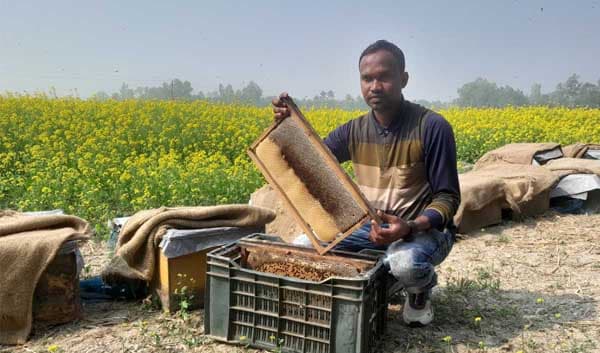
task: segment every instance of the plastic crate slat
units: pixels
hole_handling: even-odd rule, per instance
[[[300,304],[296,302],[284,301],[278,301],[283,304],[287,304],[294,305],[300,308],[307,308],[320,310],[324,311],[331,312],[331,309],[312,305],[306,305]]]
[[[329,331],[330,328],[328,324],[322,324],[317,322],[305,321],[304,319],[300,319],[290,316],[286,316],[282,315],[281,318],[287,320],[293,321],[299,323],[304,324],[307,326],[313,326],[321,328],[328,329]]]
[[[252,293],[246,291],[232,290],[231,293],[233,294],[246,296],[250,297],[254,297]]]
[[[309,340],[316,342],[324,343],[325,344],[329,344],[329,341],[324,339],[320,339],[315,337],[309,337],[305,336],[292,332],[286,331],[282,331],[282,334],[299,338]]]
[[[279,315],[275,313],[262,311],[258,311],[251,308],[236,306],[232,306],[231,309],[250,313],[254,313],[262,315],[270,316],[275,317],[279,317]]]
[[[226,279],[230,279],[230,277],[229,276],[218,273],[213,272],[209,271],[207,271],[206,274],[208,276],[212,276],[221,278]]]

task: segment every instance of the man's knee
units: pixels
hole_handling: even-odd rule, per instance
[[[388,264],[390,269],[390,273],[406,288],[421,288],[430,286],[430,285],[435,275],[434,266],[426,261],[419,261],[409,254],[411,252],[399,252],[394,254],[388,255]]]

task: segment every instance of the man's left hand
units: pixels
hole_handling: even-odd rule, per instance
[[[383,228],[373,220],[371,222],[371,230],[369,236],[370,241],[377,245],[388,245],[409,235],[411,232],[409,225],[402,218],[392,215],[386,214],[378,210],[378,215],[382,218],[383,222],[388,224],[389,228]]]

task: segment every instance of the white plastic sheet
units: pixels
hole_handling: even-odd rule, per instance
[[[217,227],[215,228],[193,229],[169,229],[162,239],[159,245],[164,255],[168,258],[174,258],[205,250],[211,248],[224,245],[238,240],[248,235],[255,233],[264,233],[264,227],[248,227],[244,228],[238,227]],[[114,237],[113,241],[116,243],[116,238],[118,234],[130,217],[113,218],[108,224],[111,229]]]
[[[173,258],[186,255],[192,253],[199,252],[207,249],[224,245],[238,240],[248,235],[255,233],[261,233],[265,231],[263,227],[248,228],[232,227],[216,227],[218,228],[195,229],[189,230],[171,229],[167,231],[159,245],[164,255],[168,258]]]
[[[600,190],[600,177],[593,174],[571,174],[561,179],[554,189],[550,193],[550,198],[565,196],[586,200],[587,198],[587,193],[593,190]]]

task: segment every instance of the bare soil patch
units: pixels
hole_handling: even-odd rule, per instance
[[[428,328],[412,329],[404,326],[401,319],[402,297],[395,298],[390,306],[387,332],[376,348],[380,352],[600,352],[600,215],[584,215],[570,216],[549,213],[520,223],[509,222],[466,236],[456,244],[450,256],[439,268],[439,284],[434,293],[435,320]],[[253,349],[218,343],[203,335],[202,311],[165,314],[147,302],[85,303],[84,318],[76,322],[53,327],[36,327],[29,343],[19,347],[0,347],[0,352],[103,352],[261,352]],[[96,275],[109,258],[104,244],[90,243],[82,248],[87,264],[84,276]]]

